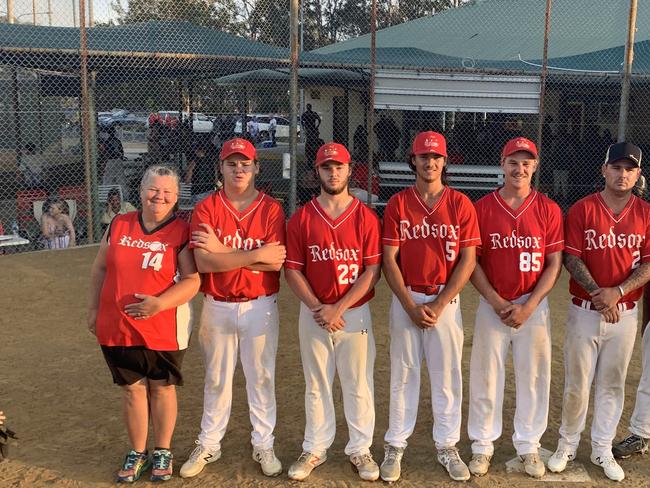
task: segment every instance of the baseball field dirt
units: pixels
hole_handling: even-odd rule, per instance
[[[121,416],[119,387],[114,386],[94,337],[87,332],[85,318],[90,266],[98,248],[96,247],[0,256],[0,409],[7,414],[9,426],[21,436],[5,462],[0,463],[0,487],[110,487],[128,446]],[[276,452],[286,468],[279,478],[267,479],[251,458],[250,427],[241,368],[236,372],[232,417],[222,445],[223,457],[193,479],[183,480],[176,475],[192,448],[199,429],[202,408],[203,366],[195,336],[184,363],[185,386],[178,389],[179,416],[174,439],[175,477],[165,485],[170,487],[231,486],[257,487],[299,485],[286,479],[286,469],[300,454],[304,423],[304,384],[299,353],[297,327],[298,301],[284,284],[280,294],[281,329],[277,368],[278,421],[276,431]],[[403,477],[397,486],[457,486],[436,461],[431,435],[432,421],[428,381],[423,379],[417,426],[403,460]],[[371,304],[377,348],[375,375],[376,429],[372,452],[379,463],[383,457],[383,437],[388,421],[389,380],[388,329],[387,321],[390,293],[383,279]],[[562,350],[568,295],[567,276],[565,272],[550,296],[553,330],[553,372],[549,426],[542,442],[545,448],[553,450],[557,442],[564,377]],[[463,486],[484,487],[531,486],[539,484],[520,473],[507,473],[505,463],[516,456],[511,441],[514,408],[514,383],[510,366],[506,384],[503,437],[497,442],[492,467],[487,477],[473,478]],[[316,469],[303,485],[335,487],[370,485],[360,481],[343,452],[347,437],[340,392],[337,388],[337,436],[326,463]],[[471,454],[466,432],[469,362],[477,294],[469,284],[461,297],[465,333],[463,431],[459,448],[466,462]],[[550,486],[600,487],[608,484],[601,469],[589,463],[589,430],[587,426],[576,462],[583,465],[591,482],[578,483],[553,481]],[[628,376],[625,407],[617,438],[625,437],[640,374],[640,340],[637,341]],[[621,486],[637,487],[648,486],[650,463],[647,456],[637,456],[621,462],[627,476]],[[201,305],[200,297],[193,300],[197,316]],[[136,485],[152,485],[143,479]]]

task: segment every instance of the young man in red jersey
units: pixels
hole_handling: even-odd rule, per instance
[[[564,239],[562,214],[558,205],[532,187],[532,178],[538,167],[538,154],[534,142],[519,136],[507,142],[502,151],[501,166],[506,177],[503,186],[479,200],[476,205],[482,244],[477,250],[479,258],[471,280],[481,296],[476,316],[470,365],[470,392],[468,429],[473,455],[469,468],[473,475],[481,476],[487,473],[494,450],[493,442],[501,436],[506,359],[511,345],[514,367],[516,391],[513,443],[528,475],[540,479],[545,473],[545,467],[538,453],[541,438],[547,427],[551,372],[551,329],[549,308],[546,298],[561,272]]]
[[[348,186],[351,173],[350,154],[344,146],[333,142],[322,146],[317,152],[315,163],[321,187],[320,194],[298,210],[289,221],[287,231],[287,256],[285,271],[288,284],[301,301],[299,324],[300,349],[306,385],[305,400],[306,424],[302,453],[289,470],[289,478],[304,481],[312,470],[327,460],[327,450],[334,440],[336,424],[332,390],[334,377],[337,371],[343,394],[344,410],[350,436],[345,452],[363,480],[377,480],[380,470],[370,454],[375,421],[373,390],[373,375],[375,347],[368,301],[374,296],[374,286],[379,278],[381,262],[380,223],[375,213],[348,192]]]
[[[616,481],[624,480],[624,472],[612,456],[612,444],[623,408],[625,380],[637,330],[637,302],[641,296],[643,286],[650,278],[650,205],[633,195],[632,191],[641,173],[641,149],[634,145],[626,142],[610,145],[601,173],[605,181],[605,190],[585,197],[568,210],[565,222],[565,247],[564,264],[571,275],[569,291],[572,297],[569,309],[564,347],[565,365],[565,381],[560,438],[557,449],[548,462],[548,469],[560,473],[575,456],[581,434],[584,430],[592,381],[595,385],[594,408],[591,432],[591,461],[604,469],[605,476]]]
[[[279,288],[279,272],[285,257],[285,220],[281,205],[274,199],[255,188],[255,176],[260,172],[255,148],[249,141],[237,138],[224,142],[220,154],[220,168],[223,179],[223,188],[202,200],[194,209],[191,223],[192,243],[197,268],[203,277],[201,291],[205,294],[199,339],[206,367],[203,416],[197,446],[179,472],[182,478],[199,474],[206,464],[218,460],[221,455],[221,442],[226,430],[232,403],[232,383],[239,350],[245,377],[252,431],[253,459],[260,463],[263,473],[268,476],[278,476],[283,469],[274,452],[274,430],[276,419],[276,406],[274,382],[279,326],[277,295]]]
[[[469,279],[476,262],[476,248],[481,242],[475,210],[468,197],[446,185],[445,167],[447,156],[446,141],[443,135],[431,131],[418,134],[413,142],[409,163],[416,175],[415,185],[396,194],[388,202],[384,215],[383,241],[385,277],[393,293],[390,317],[391,386],[389,427],[385,437],[385,456],[381,468],[381,477],[386,481],[396,481],[401,476],[401,457],[415,426],[419,397],[421,364],[424,359],[429,369],[434,423],[433,434],[439,463],[443,465],[453,480],[462,481],[469,479],[470,473],[455,447],[460,438],[462,394],[461,364],[463,341],[462,321],[459,303],[459,293]]]

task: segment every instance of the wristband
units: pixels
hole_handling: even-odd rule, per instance
[[[625,294],[623,288],[619,284],[618,289],[621,295],[622,298]]]

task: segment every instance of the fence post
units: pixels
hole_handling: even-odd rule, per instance
[[[550,27],[550,21],[552,5],[552,0],[546,0],[545,25],[543,45],[543,53],[542,68],[540,80],[540,94],[538,114],[538,123],[536,139],[538,150],[538,165],[534,179],[535,186],[539,188],[540,177],[541,173],[541,159],[543,140],[544,111],[545,107],[544,103],[545,99],[546,84],[548,69],[548,46]]]
[[[621,94],[619,116],[617,142],[623,142],[626,138],[626,130],[629,107],[629,102],[631,75],[634,53],[634,42],[636,26],[637,4],[637,0],[630,0],[629,16],[628,23],[628,34],[625,53],[624,68],[622,80]]]
[[[370,30],[371,37],[370,54],[369,110],[368,115],[368,124],[367,137],[368,151],[367,172],[368,176],[367,187],[367,204],[371,206],[372,200],[372,181],[374,173],[374,154],[373,150],[374,144],[374,120],[375,88],[376,66],[376,27],[377,5],[376,0],[372,0],[371,7]]]
[[[83,155],[84,159],[87,214],[87,230],[86,232],[89,243],[95,243],[94,234],[93,202],[92,185],[92,160],[90,135],[91,131],[90,110],[88,66],[87,35],[85,26],[86,24],[85,13],[86,11],[85,0],[79,0],[80,52],[80,70],[82,117],[82,133]]]
[[[298,30],[299,8],[299,0],[291,0],[290,9],[290,84],[289,88],[290,96],[290,114],[289,137],[291,165],[290,170],[289,207],[289,215],[291,215],[296,211],[297,191],[297,168],[298,164],[297,157],[297,125],[299,96],[298,89],[298,63],[299,41]]]

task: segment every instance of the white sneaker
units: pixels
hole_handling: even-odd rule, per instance
[[[327,458],[326,454],[321,457],[319,457],[309,452],[303,451],[297,461],[292,464],[288,472],[288,477],[293,480],[301,481],[307,478],[313,470],[316,467],[324,463]]]
[[[542,478],[545,473],[545,466],[540,457],[538,453],[528,453],[520,456],[524,466],[525,472],[530,476],[534,478]]]
[[[401,460],[405,449],[386,444],[385,447],[385,456],[380,469],[381,479],[387,482],[395,482],[401,477]]]
[[[558,447],[554,454],[550,457],[547,463],[548,468],[551,472],[558,473],[562,472],[566,469],[567,463],[575,458],[575,452],[563,447]]]
[[[181,477],[186,478],[195,476],[201,472],[207,463],[208,464],[217,461],[221,456],[221,452],[219,449],[215,450],[203,447],[197,439],[195,442],[196,446],[190,455],[189,458],[182,466],[179,473]]]
[[[261,465],[261,468],[264,474],[271,477],[278,476],[282,471],[282,465],[278,458],[275,455],[273,447],[268,449],[254,449],[252,458]]]
[[[483,454],[473,454],[471,460],[469,464],[469,469],[471,473],[475,476],[483,476],[487,473],[489,469],[492,456]]]
[[[452,480],[459,481],[465,481],[470,479],[470,473],[468,467],[462,460],[456,447],[449,447],[451,448],[438,449],[437,458],[438,462],[443,465],[448,472]]]
[[[372,457],[371,453],[365,453],[361,454],[354,454],[349,457],[350,461],[355,467],[361,479],[367,481],[376,481],[379,477],[379,467]]]
[[[624,471],[616,461],[612,455],[606,455],[596,456],[593,452],[590,459],[592,463],[599,466],[603,468],[606,476],[610,479],[614,481],[622,481],[625,477]]]

